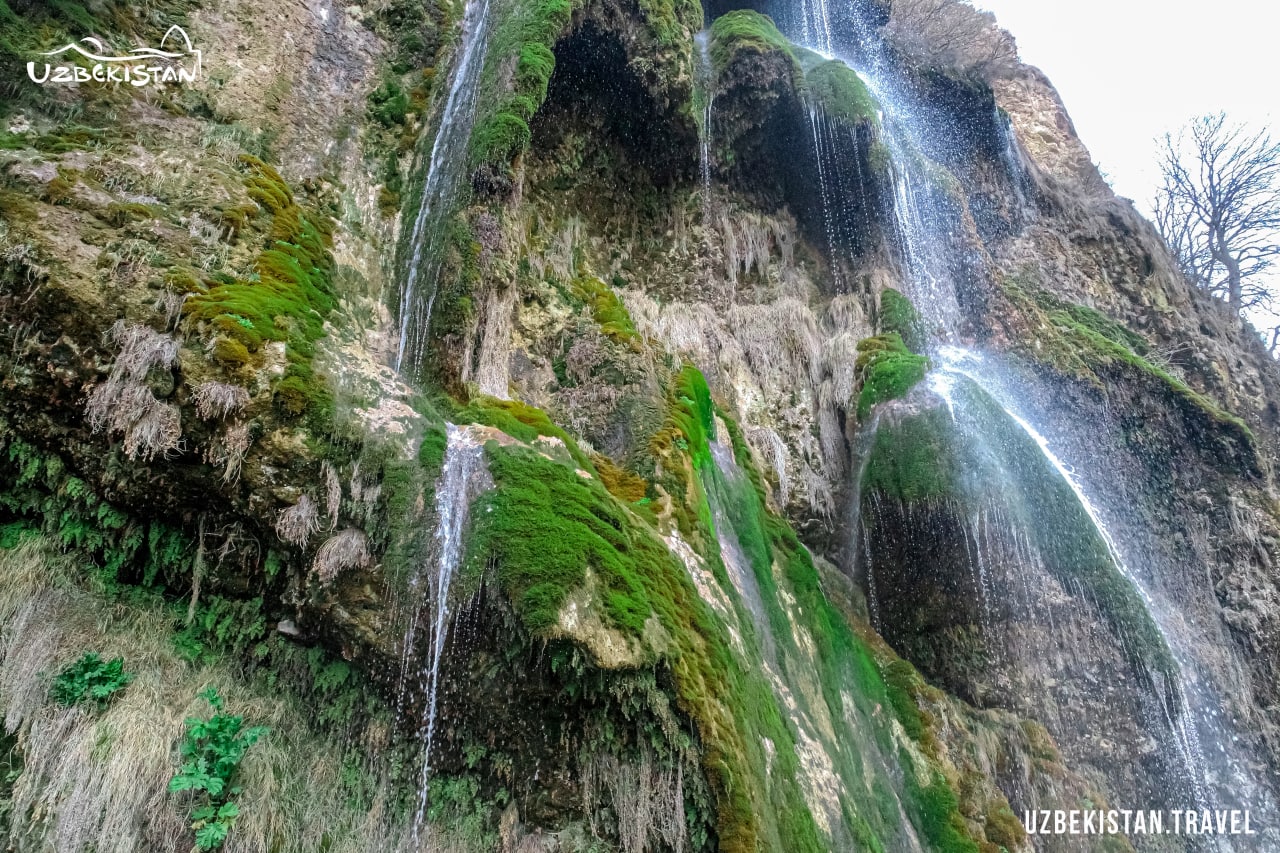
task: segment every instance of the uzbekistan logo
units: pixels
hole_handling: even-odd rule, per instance
[[[37,84],[58,84],[92,82],[109,83],[127,83],[136,87],[172,83],[191,83],[197,79],[202,65],[202,52],[194,47],[187,33],[175,24],[166,32],[158,48],[146,47],[135,48],[124,55],[111,55],[111,50],[96,37],[87,37],[41,55],[51,58],[78,55],[89,64],[62,64],[27,62],[28,77]]]

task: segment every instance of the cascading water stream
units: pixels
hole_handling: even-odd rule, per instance
[[[695,37],[697,56],[696,81],[704,100],[702,112],[700,147],[700,171],[704,219],[708,224],[710,220],[711,192],[711,159],[712,121],[715,93],[715,74],[710,53],[710,31],[702,30]]]
[[[409,598],[413,607],[403,644],[400,707],[404,708],[409,699],[408,689],[416,674],[413,699],[423,702],[416,726],[421,743],[421,766],[419,778],[419,797],[414,822],[414,838],[418,838],[425,821],[430,771],[430,752],[436,726],[440,684],[440,667],[450,625],[450,589],[463,555],[465,535],[473,499],[490,484],[482,443],[467,430],[450,424],[443,468],[435,488],[436,527],[426,560],[409,580]]]
[[[830,55],[833,48],[833,38],[832,15],[825,0],[802,0],[801,7],[802,44],[824,55]]]
[[[735,499],[735,493],[739,495],[752,488],[735,460],[731,449],[717,441],[711,441],[710,447],[715,466],[724,484],[730,487],[729,494],[722,495],[719,483],[711,483],[706,491],[724,567],[752,619],[762,654],[767,662],[776,663],[776,651],[771,628],[759,586],[752,566],[742,547],[726,506]]]
[[[460,44],[461,57],[456,66],[427,164],[423,188],[410,240],[406,275],[400,297],[399,314],[400,329],[395,368],[401,373],[407,366],[412,373],[423,356],[428,335],[441,259],[443,225],[452,208],[466,163],[467,146],[474,121],[480,79],[487,49],[489,0],[468,0]],[[419,291],[427,288],[425,296]]]
[[[1173,735],[1180,762],[1187,772],[1196,807],[1207,808],[1206,783],[1206,761],[1193,713],[1193,707],[1188,701],[1185,673],[1189,671],[1185,656],[1181,653],[1161,617],[1161,608],[1130,567],[1075,470],[1056,455],[1047,439],[1018,410],[1015,403],[1000,385],[989,380],[990,369],[985,356],[956,347],[943,346],[935,350],[941,377],[963,377],[984,390],[1039,449],[1044,458],[1069,488],[1104,544],[1115,567],[1130,585],[1157,629],[1162,641],[1177,663],[1177,673],[1159,699],[1163,712],[1163,724]],[[931,387],[954,412],[953,382],[931,381]],[[1170,709],[1164,695],[1171,693],[1178,707]]]

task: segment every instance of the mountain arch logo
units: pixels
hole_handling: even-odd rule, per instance
[[[183,28],[174,24],[165,34],[158,47],[138,47],[118,56],[98,38],[90,36],[41,55],[51,58],[43,62],[27,62],[27,72],[31,81],[38,84],[101,83],[123,83],[138,87],[155,85],[192,83],[199,77],[202,64],[202,51],[194,47],[189,36]]]

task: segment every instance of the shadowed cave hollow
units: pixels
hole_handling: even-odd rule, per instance
[[[602,146],[595,154],[606,161],[616,156],[623,164],[636,166],[653,186],[660,187],[694,180],[698,165],[697,130],[689,116],[681,116],[675,107],[664,110],[628,63],[627,51],[618,35],[593,19],[586,19],[554,46],[555,64],[546,99],[531,122],[532,152],[552,152],[575,130],[589,130],[591,141]],[[632,169],[613,169],[615,175]]]

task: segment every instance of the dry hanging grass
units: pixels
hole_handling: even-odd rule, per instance
[[[125,453],[132,459],[150,460],[158,456],[167,457],[181,447],[181,429],[180,414],[176,408],[157,399],[146,384],[148,374],[154,369],[171,369],[176,360],[179,347],[177,340],[141,325],[129,325],[117,320],[107,337],[120,347],[107,380],[91,390],[86,406],[86,418],[94,432],[123,433]]]
[[[322,544],[313,561],[312,570],[323,585],[329,585],[345,570],[367,567],[371,562],[367,536],[363,531],[349,528],[341,531],[328,539]]]
[[[637,762],[622,762],[612,755],[593,755],[584,762],[582,784],[585,811],[589,817],[593,834],[599,837],[598,814],[602,805],[602,794],[606,795],[616,819],[615,827],[622,853],[644,853],[649,850],[666,849],[682,853],[688,846],[684,806],[683,767],[677,762],[658,768],[650,751],[645,750]]]
[[[250,398],[247,390],[237,385],[212,381],[202,383],[196,387],[193,396],[197,414],[202,420],[223,419],[234,413],[240,412],[248,405]]]
[[[286,694],[253,692],[220,666],[198,666],[182,660],[174,649],[168,613],[101,600],[72,584],[70,563],[38,540],[0,551],[0,706],[7,731],[16,734],[24,763],[13,785],[11,820],[0,836],[0,848],[20,850],[186,853],[193,847],[184,800],[168,791],[168,782],[180,764],[177,748],[187,717],[207,714],[207,708],[197,694],[210,685],[226,698],[232,712],[270,728],[270,734],[248,752],[240,769],[240,816],[223,849],[229,853],[308,853],[325,848],[333,853],[415,853],[408,819],[391,814],[392,784],[370,759],[384,734],[376,730],[358,733],[351,744],[342,747],[309,728],[313,710]],[[134,680],[99,714],[54,704],[48,694],[48,677],[79,657],[87,648],[123,658]],[[351,802],[348,775],[354,767],[362,771],[373,790],[371,808]]]
[[[276,532],[282,541],[303,548],[312,535],[320,529],[318,508],[308,495],[303,494],[295,505],[284,510],[280,513],[275,526]]]

